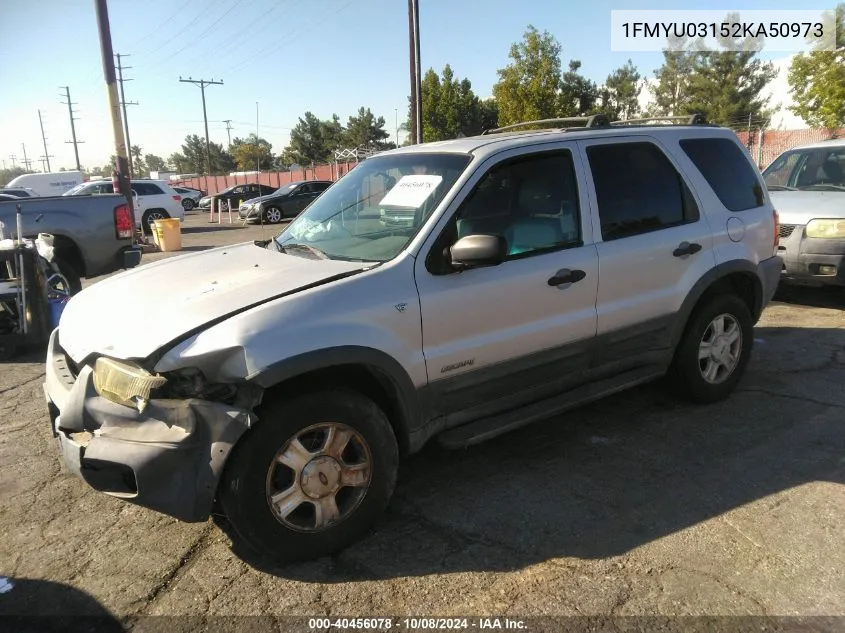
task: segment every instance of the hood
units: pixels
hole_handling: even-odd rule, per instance
[[[845,192],[827,191],[770,191],[769,195],[774,207],[778,211],[780,222],[784,224],[805,225],[814,218],[845,218]]]
[[[175,339],[216,319],[237,313],[247,307],[337,277],[364,269],[360,262],[309,259],[262,248],[251,242],[153,262],[114,276],[88,287],[70,300],[62,313],[59,330],[61,345],[74,361],[78,363],[94,352],[122,359],[143,359]]]
[[[255,197],[245,201],[245,204],[253,204],[260,203],[271,200],[276,199],[287,196],[287,192],[274,192],[269,194],[264,194],[260,196]]]

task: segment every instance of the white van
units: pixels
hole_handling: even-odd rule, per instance
[[[7,188],[16,187],[24,187],[32,189],[41,196],[58,196],[80,184],[84,181],[83,174],[81,171],[63,171],[61,172],[24,174],[17,177],[10,181],[6,186]]]

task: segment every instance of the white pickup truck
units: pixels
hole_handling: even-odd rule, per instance
[[[845,139],[837,139],[794,148],[781,154],[763,173],[770,197],[780,217],[778,256],[783,260],[782,280],[788,283],[819,286],[845,286]]]

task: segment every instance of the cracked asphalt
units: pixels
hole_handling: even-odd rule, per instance
[[[737,392],[726,402],[702,408],[677,401],[660,383],[641,387],[463,451],[447,451],[433,444],[403,464],[394,501],[374,534],[336,557],[276,569],[233,547],[215,524],[185,524],[94,492],[60,468],[42,396],[43,351],[36,350],[0,367],[0,575],[16,584],[0,596],[0,614],[77,615],[106,611],[123,619],[155,615],[504,616],[555,615],[680,615],[845,616],[845,597],[845,292],[792,289],[780,292],[757,326],[752,363]],[[182,241],[190,251],[272,235],[271,228],[208,225],[206,216],[191,215],[186,222]],[[35,581],[49,582],[49,591],[29,590]],[[145,254],[145,263],[173,254]]]

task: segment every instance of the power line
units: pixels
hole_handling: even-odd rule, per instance
[[[223,85],[223,81],[205,80],[193,80],[192,78],[184,79],[180,76],[179,81],[185,83],[191,83],[200,87],[202,96],[204,122],[205,124],[206,147],[207,163],[207,173],[211,175],[210,143],[208,128],[208,123],[206,107],[205,92],[205,87],[208,85]]]
[[[78,143],[84,143],[84,141],[78,141],[76,137],[74,120],[76,120],[73,115],[73,105],[77,105],[76,103],[71,101],[69,87],[63,87],[66,92],[67,101],[62,103],[68,106],[70,122],[72,137],[72,141],[66,141],[66,143],[73,143],[77,170],[81,172],[81,167],[79,158],[78,147]]]
[[[42,168],[44,165],[45,160],[46,162],[46,172],[50,172],[51,170],[49,159],[54,156],[49,155],[47,147],[46,138],[44,131],[43,120],[42,121],[41,110],[38,110],[38,115],[42,138],[43,144],[44,152],[43,156],[38,159],[42,161]]]
[[[314,22],[310,23],[309,27],[296,29],[286,34],[283,34],[278,37],[279,43],[274,43],[250,55],[240,62],[236,62],[235,64],[223,71],[227,73],[236,71],[248,64],[258,57],[271,55],[285,46],[290,44],[296,37],[309,33],[316,28],[325,24],[326,19],[325,15],[320,15]],[[354,0],[350,0],[334,13],[338,15],[353,4]]]
[[[199,11],[193,19],[185,25],[178,28],[177,33],[180,32],[190,35],[190,28],[203,18],[209,17],[214,6],[220,2],[220,0],[211,0],[206,7],[201,7]],[[169,44],[178,36],[175,34],[165,36],[163,40],[153,40],[154,44],[141,51],[138,56],[143,56],[156,51],[166,44]],[[190,39],[193,40],[192,36]]]
[[[129,127],[126,109],[126,105],[139,105],[138,102],[128,102],[125,100],[124,87],[124,82],[133,80],[123,77],[123,70],[129,69],[133,68],[122,66],[121,58],[130,56],[117,53],[115,55],[117,62],[118,78],[120,93],[120,98],[119,103],[122,107],[124,128],[125,132],[129,172],[130,178],[133,176],[133,163],[132,148],[129,133]]]

